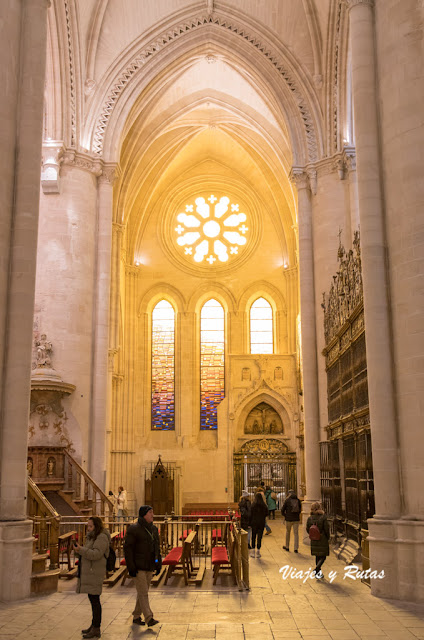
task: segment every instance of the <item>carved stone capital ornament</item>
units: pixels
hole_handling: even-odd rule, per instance
[[[344,0],[348,10],[350,11],[353,8],[359,5],[363,5],[368,6],[371,8],[373,8],[375,4],[375,0]]]
[[[62,141],[57,141],[49,140],[44,142],[42,148],[42,159],[41,182],[43,193],[47,194],[60,192],[60,167],[63,161],[63,145]]]
[[[307,173],[301,168],[293,167],[290,172],[289,177],[290,181],[295,185],[298,190],[305,189],[309,188],[309,178]]]

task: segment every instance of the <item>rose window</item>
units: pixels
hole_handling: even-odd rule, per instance
[[[179,213],[176,219],[178,224],[175,228],[176,240],[177,245],[182,248],[183,255],[188,258],[192,257],[196,263],[206,262],[212,265],[217,262],[225,263],[231,258],[240,254],[246,244],[249,228],[246,224],[247,220],[246,214],[239,211],[239,204],[231,203],[229,197],[224,196],[219,199],[212,194],[207,200],[203,197],[196,198],[193,204],[186,204],[184,213]]]

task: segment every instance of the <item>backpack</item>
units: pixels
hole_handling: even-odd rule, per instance
[[[291,513],[299,513],[300,511],[299,503],[298,499],[294,498],[290,498],[289,505],[290,503],[290,509]]]
[[[270,496],[273,500],[277,500],[277,494],[275,492],[271,492]]]
[[[114,549],[110,544],[109,549],[109,555],[106,559],[106,572],[111,573],[115,571],[116,559],[116,554]]]
[[[319,541],[321,537],[321,534],[317,524],[312,524],[309,530],[309,536],[310,540],[317,541]]]

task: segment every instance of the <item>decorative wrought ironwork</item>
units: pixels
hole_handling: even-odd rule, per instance
[[[333,279],[328,296],[323,292],[322,307],[324,311],[324,331],[326,345],[330,342],[340,328],[348,319],[355,309],[363,300],[363,292],[360,243],[360,233],[358,229],[354,234],[353,246],[355,247],[347,252],[339,240],[338,256],[339,268]]]

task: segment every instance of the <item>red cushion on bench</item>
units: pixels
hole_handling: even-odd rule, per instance
[[[121,567],[122,566],[126,566],[126,561],[124,557],[120,562]]]
[[[214,547],[212,550],[212,564],[219,564],[228,563],[229,561],[227,550],[225,547]]]
[[[162,563],[164,565],[168,565],[177,564],[181,559],[182,551],[183,551],[182,547],[174,547],[171,551],[165,558]]]
[[[217,539],[222,539],[222,530],[220,529],[213,529],[212,532],[212,539],[214,539],[219,538]]]

